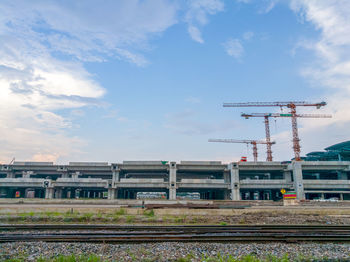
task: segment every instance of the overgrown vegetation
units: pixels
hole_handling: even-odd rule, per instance
[[[146,210],[143,212],[144,216],[150,217],[154,217],[155,215],[154,210],[152,209],[150,210]]]
[[[170,210],[168,214],[163,211],[156,212],[152,209],[130,208],[112,208],[98,209],[97,210],[89,209],[85,210],[80,208],[78,209],[68,208],[63,211],[43,211],[39,210],[37,211],[23,212],[23,210],[15,210],[12,212],[0,213],[0,223],[93,223],[124,224],[128,223],[147,224],[159,224],[176,225],[180,224],[197,225],[211,224],[222,225],[228,225],[239,224],[243,225],[256,224],[348,224],[348,217],[344,216],[332,216],[326,215],[322,216],[316,213],[310,213],[304,214],[300,209],[296,215],[295,210],[288,213],[284,210],[283,212],[256,212],[252,213],[248,211],[231,214],[212,213],[209,215],[204,215],[199,212],[194,212],[191,214],[191,210],[187,210],[183,213],[173,212],[176,210]]]

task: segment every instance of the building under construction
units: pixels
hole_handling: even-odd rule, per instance
[[[290,113],[286,114],[270,113],[258,113],[242,114],[244,118],[259,117],[264,117],[266,140],[209,139],[209,142],[242,143],[252,144],[253,148],[254,162],[235,162],[224,164],[219,161],[182,161],[178,163],[165,161],[125,161],[121,163],[111,163],[72,162],[67,165],[55,165],[50,162],[16,162],[6,165],[0,165],[0,197],[9,198],[21,197],[54,198],[99,198],[118,199],[157,198],[173,200],[190,198],[195,199],[240,200],[280,200],[283,192],[295,192],[298,200],[309,199],[331,199],[350,200],[350,141],[345,142],[326,148],[324,152],[314,152],[307,154],[303,162],[300,156],[300,149],[297,122],[297,117],[316,118],[329,118],[329,115],[306,114],[296,114],[296,107],[306,106],[319,108],[325,106],[325,102],[316,103],[296,102],[252,102],[247,103],[226,103],[223,107],[286,107],[290,109]],[[292,124],[294,160],[287,162],[273,162],[271,145],[275,143],[270,140],[269,117],[290,117]],[[267,162],[258,162],[257,144],[265,144],[267,148]]]
[[[49,162],[15,162],[9,165],[0,165],[0,197],[5,198],[67,198],[97,198],[120,199],[135,199],[143,195],[159,196],[168,200],[184,199],[188,196],[196,196],[196,199],[241,200],[278,200],[282,198],[281,189],[296,192],[298,199],[324,199],[337,198],[341,200],[350,200],[350,161],[292,161],[287,163],[281,162],[235,162],[224,164],[218,161],[182,161],[178,163],[162,161],[125,161],[121,163],[104,163],[72,162],[67,165],[55,165]]]

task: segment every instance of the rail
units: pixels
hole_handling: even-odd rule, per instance
[[[214,225],[200,226],[145,226],[99,225],[68,224],[64,225],[44,224],[32,224],[8,225],[0,225],[0,242],[33,241],[58,242],[91,242],[114,243],[166,242],[249,242],[303,242],[307,241],[324,242],[350,242],[350,226],[336,225],[260,225],[245,226],[241,225],[218,226]]]

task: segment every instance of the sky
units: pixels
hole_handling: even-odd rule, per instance
[[[208,143],[208,138],[253,139],[265,139],[264,123],[260,118],[246,120],[240,117],[240,113],[267,112],[280,112],[281,108],[223,108],[223,102],[278,101],[294,101],[327,102],[327,106],[321,109],[298,107],[298,113],[333,114],[331,119],[298,119],[302,155],[349,139],[350,119],[350,24],[350,1],[346,0],[87,0],[65,0],[0,0],[0,163],[8,163],[14,158],[18,161],[50,161],[60,164],[76,161],[86,161],[118,163],[124,160],[157,160],[174,161],[187,160],[238,161],[243,155],[252,160],[252,147],[242,144]],[[272,146],[274,161],[290,160],[293,156],[290,118],[271,120],[272,139],[277,142]],[[266,148],[259,145],[259,160],[264,161]]]

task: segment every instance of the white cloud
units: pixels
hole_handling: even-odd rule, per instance
[[[254,32],[248,31],[243,34],[243,39],[247,41],[251,40],[254,36]]]
[[[190,35],[193,40],[200,43],[204,43],[204,40],[203,40],[200,30],[196,27],[191,25],[189,26],[188,27],[188,31]]]
[[[82,116],[81,108],[88,105],[99,105],[106,91],[93,78],[82,65],[86,61],[101,62],[112,56],[140,66],[146,65],[147,61],[141,53],[147,51],[148,40],[160,34],[170,26],[177,22],[176,17],[177,6],[166,0],[141,1],[137,0],[105,1],[101,5],[92,0],[80,1],[68,1],[38,0],[29,2],[24,0],[2,0],[0,4],[0,77],[0,133],[2,148],[0,155],[0,162],[8,162],[13,155],[18,159],[47,160],[55,161],[61,157],[80,153],[79,148],[87,143],[77,137],[69,136],[68,131],[74,126],[74,111],[71,119],[65,118],[58,111],[64,109],[72,109]]]
[[[281,0],[265,0],[264,5],[260,10],[261,13],[267,13],[271,11],[280,1]]]
[[[224,10],[224,5],[223,1],[219,0],[188,0],[188,10],[185,16],[185,20],[188,24],[188,31],[192,39],[200,43],[204,43],[201,33],[198,27],[206,25],[208,22],[208,15],[213,15]]]
[[[333,113],[333,119],[300,119],[300,134],[303,154],[316,150],[321,150],[325,147],[338,142],[349,140],[350,118],[349,110],[350,98],[350,12],[350,2],[346,0],[291,0],[290,5],[292,9],[299,17],[301,22],[307,22],[312,24],[320,33],[317,39],[305,39],[296,44],[299,47],[303,47],[309,50],[315,54],[315,58],[306,66],[301,70],[303,76],[309,79],[311,85],[315,88],[322,88],[325,92],[324,97],[314,97],[315,101],[320,101],[326,98],[328,105],[321,111],[315,109],[312,113]]]
[[[244,53],[244,49],[240,40],[238,39],[230,39],[223,44],[223,45],[227,54],[230,56],[234,57],[235,59],[240,60],[242,56]]]

